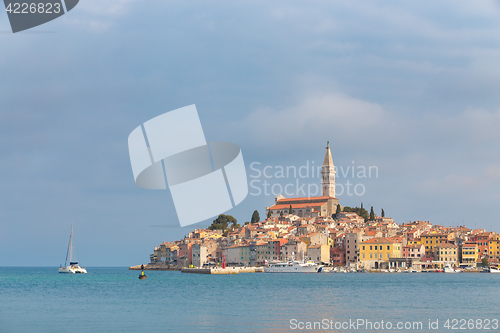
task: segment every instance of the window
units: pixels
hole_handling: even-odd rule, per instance
[[[365,246],[363,246],[362,249],[365,250]]]
[[[376,252],[375,254],[375,258],[378,258],[378,254]]]
[[[365,253],[363,253],[363,260],[365,257]]]
[[[377,246],[375,246],[375,250],[377,250]]]
[[[370,246],[370,250],[372,250],[372,246]]]
[[[372,253],[370,253],[370,258],[372,258]]]
[[[387,250],[390,250],[390,246],[387,246]]]

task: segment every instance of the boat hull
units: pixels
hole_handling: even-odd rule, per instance
[[[69,274],[86,274],[87,272],[85,268],[79,267],[62,267],[58,269],[58,273]]]
[[[292,264],[288,263],[280,263],[269,266],[264,268],[264,273],[316,273],[320,272],[323,266],[316,264],[301,264],[296,262]]]

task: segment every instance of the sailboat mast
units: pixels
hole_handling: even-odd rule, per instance
[[[72,230],[73,226],[71,229],[71,232],[68,246],[67,253],[65,261],[65,265],[63,266],[67,267],[68,253],[70,256],[70,261],[71,263],[71,258],[70,249],[72,245]]]
[[[70,261],[70,265],[71,265],[72,259],[72,242],[73,228],[73,224],[71,227],[70,239],[69,250]]]

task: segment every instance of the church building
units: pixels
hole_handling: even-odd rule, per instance
[[[329,143],[327,143],[326,151],[321,173],[322,175],[321,184],[322,192],[322,196],[316,197],[286,198],[281,195],[275,198],[275,205],[266,208],[266,212],[271,212],[271,217],[278,217],[282,214],[285,215],[289,214],[290,206],[292,207],[292,214],[303,217],[331,216],[336,212],[339,202],[337,198],[335,198],[335,170],[333,162]]]

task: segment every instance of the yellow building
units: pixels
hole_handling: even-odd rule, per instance
[[[464,243],[462,247],[462,263],[471,266],[476,266],[476,263],[479,257],[479,249],[477,243]]]
[[[489,250],[489,258],[492,259],[494,260],[492,261],[499,261],[500,259],[500,236],[496,235],[490,239],[489,242],[488,246]]]
[[[379,238],[373,238],[360,243],[360,257],[359,259],[366,269],[377,269],[389,266],[389,260],[392,258],[402,258],[402,244],[398,242],[391,238],[381,237]]]
[[[426,233],[421,235],[421,245],[422,243],[425,247],[426,253],[428,255],[433,255],[434,253],[434,246],[446,243],[453,238],[452,234],[434,233]]]
[[[335,240],[329,237],[328,237],[327,241],[327,245],[331,248],[335,247]]]
[[[408,245],[421,245],[422,243],[421,238],[415,238],[417,239],[409,240],[408,241]]]
[[[456,245],[449,243],[446,243],[435,246],[435,260],[450,264],[452,266],[458,266],[459,256],[459,247]]]
[[[301,240],[306,243],[308,247],[312,245],[319,245],[328,244],[328,238],[325,234],[316,232],[312,232],[307,234],[300,237]]]

